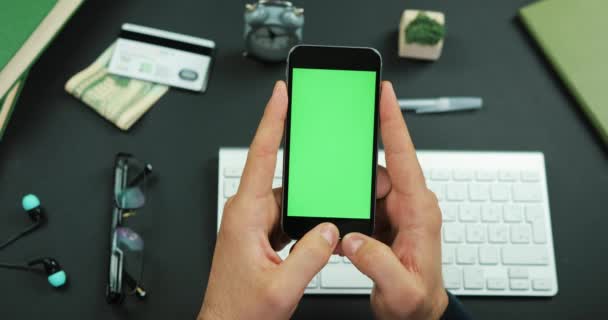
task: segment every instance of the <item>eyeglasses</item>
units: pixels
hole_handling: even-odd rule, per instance
[[[111,244],[108,284],[106,290],[106,299],[108,303],[122,303],[127,295],[134,295],[140,299],[144,299],[148,292],[142,287],[144,263],[144,242],[142,237],[124,222],[130,221],[144,205],[146,201],[146,181],[152,172],[152,166],[139,161],[132,155],[124,153],[118,153],[115,158],[114,177],[114,201],[110,236]]]

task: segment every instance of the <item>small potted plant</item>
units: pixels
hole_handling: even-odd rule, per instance
[[[437,60],[441,54],[445,35],[445,18],[443,13],[433,11],[405,10],[402,15],[399,28],[399,57],[429,60]]]

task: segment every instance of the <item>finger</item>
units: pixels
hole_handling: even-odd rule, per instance
[[[376,197],[377,199],[381,199],[385,197],[390,192],[391,186],[391,182],[389,176],[385,167],[379,165],[377,166],[376,189]]]
[[[282,187],[272,189],[276,203],[279,208],[278,212],[278,216],[274,219],[274,223],[271,229],[271,233],[269,237],[271,246],[275,251],[279,251],[283,249],[291,240],[287,234],[283,232],[280,223],[280,216],[283,212],[280,210],[282,201]]]
[[[277,280],[283,288],[290,289],[286,291],[292,291],[296,288],[303,291],[312,279],[327,263],[333,251],[337,244],[339,236],[339,232],[336,226],[330,223],[322,223],[311,230],[303,236],[280,267]]]
[[[380,121],[382,141],[384,145],[387,168],[388,172],[392,179],[392,189],[403,194],[410,194],[415,191],[424,190],[425,186],[425,181],[419,164],[416,156],[416,152],[400,109],[392,86],[390,82],[384,81],[381,88],[380,111]]]
[[[400,218],[395,219],[390,218],[386,208],[386,199],[378,199],[376,203],[375,219],[374,220],[373,238],[390,246],[392,244],[395,234],[395,228],[398,224],[401,220]],[[391,222],[394,219],[395,224],[395,227],[393,225]]]
[[[338,240],[338,245],[336,245],[332,253],[332,255],[338,255],[343,256],[340,245],[339,246],[340,240]],[[293,246],[290,247],[290,254],[292,250],[295,249],[295,248],[298,243],[298,241],[296,241]]]
[[[287,92],[285,83],[279,80],[275,85],[272,96],[267,105],[248,153],[247,159],[238,192],[248,195],[260,196],[268,194],[272,187],[272,182],[275,170],[277,153],[280,146],[283,133],[287,109]]]
[[[385,209],[385,203],[384,198],[387,196],[391,189],[391,181],[386,168],[379,165],[377,167],[376,203],[374,232],[373,237],[385,243],[389,240],[388,236],[391,230],[391,225]],[[337,252],[341,253],[341,249]]]
[[[349,233],[341,240],[342,253],[363,273],[373,280],[378,290],[387,291],[387,293],[400,291],[392,291],[400,288],[413,280],[412,274],[408,273],[392,250],[385,244],[365,235],[358,233]]]

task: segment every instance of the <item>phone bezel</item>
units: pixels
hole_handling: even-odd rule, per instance
[[[298,239],[315,226],[323,222],[331,222],[338,227],[342,236],[352,232],[358,232],[369,235],[373,232],[375,220],[376,188],[376,173],[378,146],[379,104],[382,61],[380,53],[372,48],[358,47],[319,46],[299,45],[292,48],[288,56],[286,74],[288,90],[288,108],[286,119],[284,135],[285,139],[283,157],[283,187],[281,221],[282,230],[292,239]],[[371,169],[372,173],[369,219],[331,218],[301,217],[287,216],[288,203],[287,196],[289,189],[289,161],[290,139],[291,113],[292,73],[293,68],[305,68],[376,71],[376,88],[375,95],[373,144],[372,148],[373,158]]]

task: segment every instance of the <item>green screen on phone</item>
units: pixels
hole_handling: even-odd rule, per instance
[[[376,71],[293,68],[291,83],[292,88],[291,101],[287,211],[287,216],[302,217],[363,219],[370,219],[372,183],[372,179],[374,143],[376,79]]]

